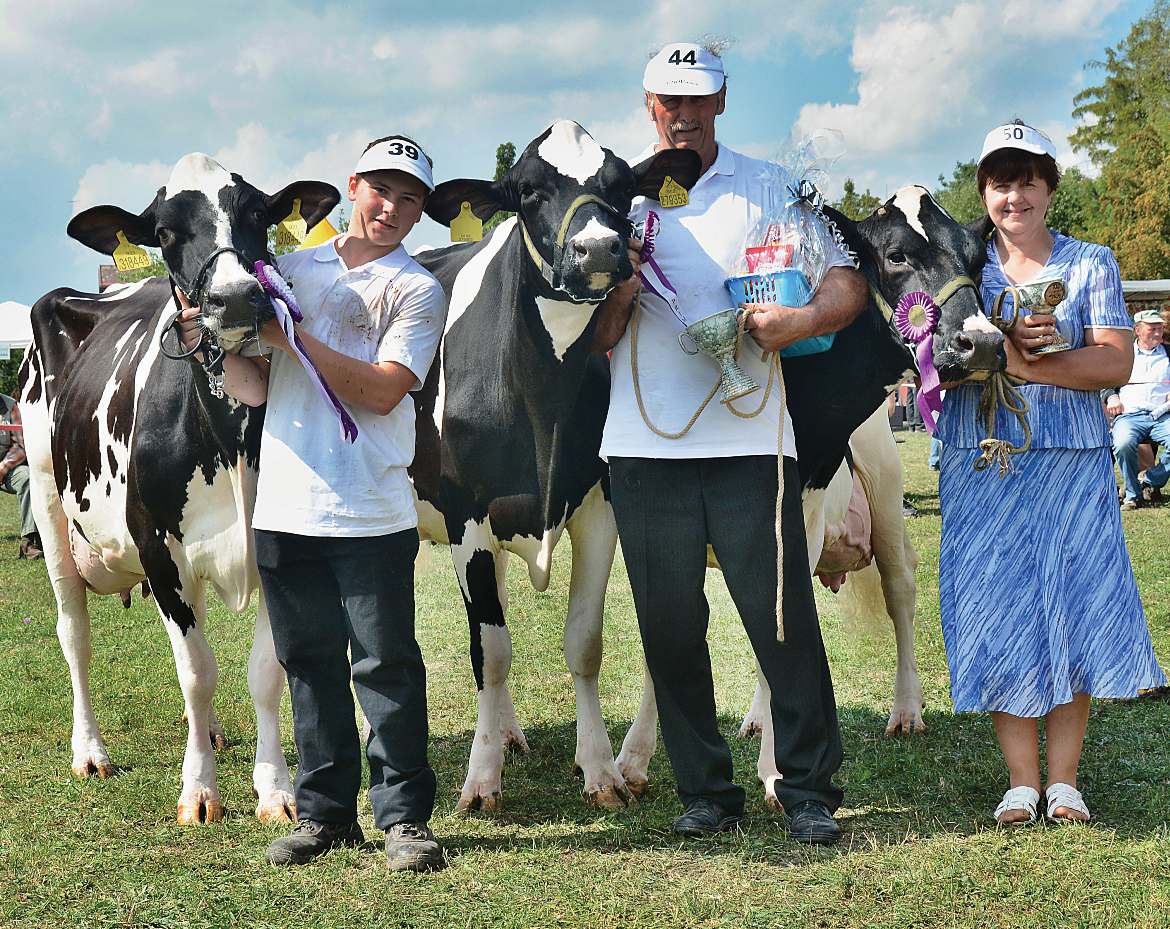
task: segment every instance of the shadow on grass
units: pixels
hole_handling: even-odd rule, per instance
[[[443,840],[454,854],[483,850],[502,851],[519,844],[606,853],[648,848],[687,848],[702,856],[726,854],[792,864],[940,837],[968,835],[994,828],[991,814],[1009,783],[987,714],[926,713],[926,734],[891,739],[882,735],[886,718],[868,707],[846,706],[839,710],[846,758],[837,780],[846,792],[839,818],[846,835],[834,850],[808,849],[788,840],[782,817],[768,810],[755,771],[759,741],[737,738],[738,719],[722,715],[720,727],[732,750],[737,780],[748,792],[743,831],[705,840],[682,840],[670,832],[671,821],[682,810],[674,791],[674,781],[661,743],[651,764],[649,794],[620,812],[588,808],[581,797],[581,781],[572,766],[576,730],[572,722],[538,725],[526,729],[531,753],[509,755],[504,767],[504,809],[494,814],[474,814],[466,820],[452,816],[464,774],[472,732],[432,740],[431,756],[441,784],[437,814],[444,817]],[[1145,839],[1163,830],[1170,797],[1165,771],[1170,767],[1170,703],[1165,698],[1094,704],[1082,765],[1081,786],[1097,821],[1119,838]],[[611,741],[619,746],[629,723],[610,722]]]

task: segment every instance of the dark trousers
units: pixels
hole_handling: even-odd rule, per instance
[[[384,536],[356,538],[320,538],[257,530],[255,536],[260,577],[267,600],[277,657],[288,674],[298,757],[295,794],[299,818],[340,824],[355,820],[361,776],[361,756],[350,681],[372,730],[365,750],[370,766],[370,798],[376,824],[383,831],[400,822],[427,822],[433,809],[437,781],[427,759],[426,671],[414,631],[414,562],[420,542],[414,528]]]
[[[775,639],[776,551],[774,521],[777,483],[775,455],[702,459],[610,458],[614,509],[648,665],[656,691],[662,734],[684,804],[698,797],[712,798],[729,811],[742,812],[746,792],[732,782],[732,754],[718,729],[707,635],[709,607],[703,591],[707,545],[711,544],[770,690],[777,767],[783,776],[775,791],[786,808],[805,799],[818,799],[835,811],[843,794],[830,780],[841,764],[842,752],[832,683],[818,623],[809,568],[796,461],[785,458],[785,493],[783,505],[785,643]]]

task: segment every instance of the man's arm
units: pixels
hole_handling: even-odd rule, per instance
[[[772,352],[780,350],[801,340],[838,331],[851,323],[864,310],[868,295],[866,279],[859,271],[846,267],[835,267],[829,269],[811,301],[803,307],[787,307],[776,304],[745,304],[744,308],[751,311],[744,327],[765,351]]]
[[[299,338],[306,354],[311,358],[325,382],[344,403],[381,415],[389,414],[417,383],[416,375],[409,368],[395,361],[388,361],[371,363],[356,359],[339,352],[302,330],[298,329]],[[262,336],[267,343],[295,358],[292,348],[276,320],[270,320],[262,329]]]
[[[643,243],[638,238],[631,238],[628,246],[629,258],[633,271],[631,277],[613,289],[597,310],[597,315],[591,347],[591,351],[601,353],[609,352],[620,340],[628,324],[641,289],[640,268],[640,255]]]

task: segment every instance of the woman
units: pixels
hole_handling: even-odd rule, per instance
[[[1114,485],[1109,433],[1097,389],[1127,380],[1132,364],[1132,331],[1115,259],[1108,248],[1054,233],[1045,226],[1045,214],[1059,180],[1053,144],[1043,133],[1018,122],[993,129],[986,138],[976,177],[993,230],[980,289],[987,308],[1007,286],[1052,278],[1064,279],[1068,294],[1053,315],[1023,315],[1004,338],[1008,372],[1030,383],[1020,388],[1029,406],[1030,450],[1012,457],[1010,472],[1003,478],[996,467],[974,470],[984,429],[977,409],[981,386],[970,384],[947,391],[942,416],[940,602],[955,711],[990,711],[1011,784],[995,813],[998,824],[1034,823],[1041,790],[1037,719],[1044,718],[1047,747],[1046,815],[1053,822],[1085,821],[1091,817],[1076,781],[1091,697],[1128,697],[1166,682],[1155,658],[1123,536]],[[1017,421],[1000,410],[995,435],[1021,446],[1024,434]],[[1041,354],[1060,334],[1071,349]]]

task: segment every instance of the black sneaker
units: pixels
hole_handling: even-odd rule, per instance
[[[674,820],[671,828],[674,833],[690,837],[700,837],[713,835],[737,828],[742,820],[742,814],[729,811],[713,800],[700,797],[691,801],[688,805],[685,813]]]
[[[1160,488],[1156,488],[1143,481],[1140,485],[1141,498],[1143,502],[1152,504],[1161,502],[1162,496]]]
[[[19,546],[18,555],[18,559],[36,560],[43,557],[43,552],[39,534],[33,533],[22,537]]]
[[[396,871],[406,870],[420,872],[438,870],[445,866],[445,861],[441,848],[427,824],[409,823],[398,823],[386,832],[386,857],[389,870]]]
[[[269,863],[276,865],[291,865],[304,864],[338,846],[355,847],[364,842],[364,835],[357,821],[342,824],[324,823],[302,818],[288,835],[273,841],[267,848],[266,858]]]
[[[806,844],[832,845],[839,841],[841,836],[841,830],[825,803],[817,800],[806,800],[796,804],[788,811],[789,823],[789,835],[793,840]]]

